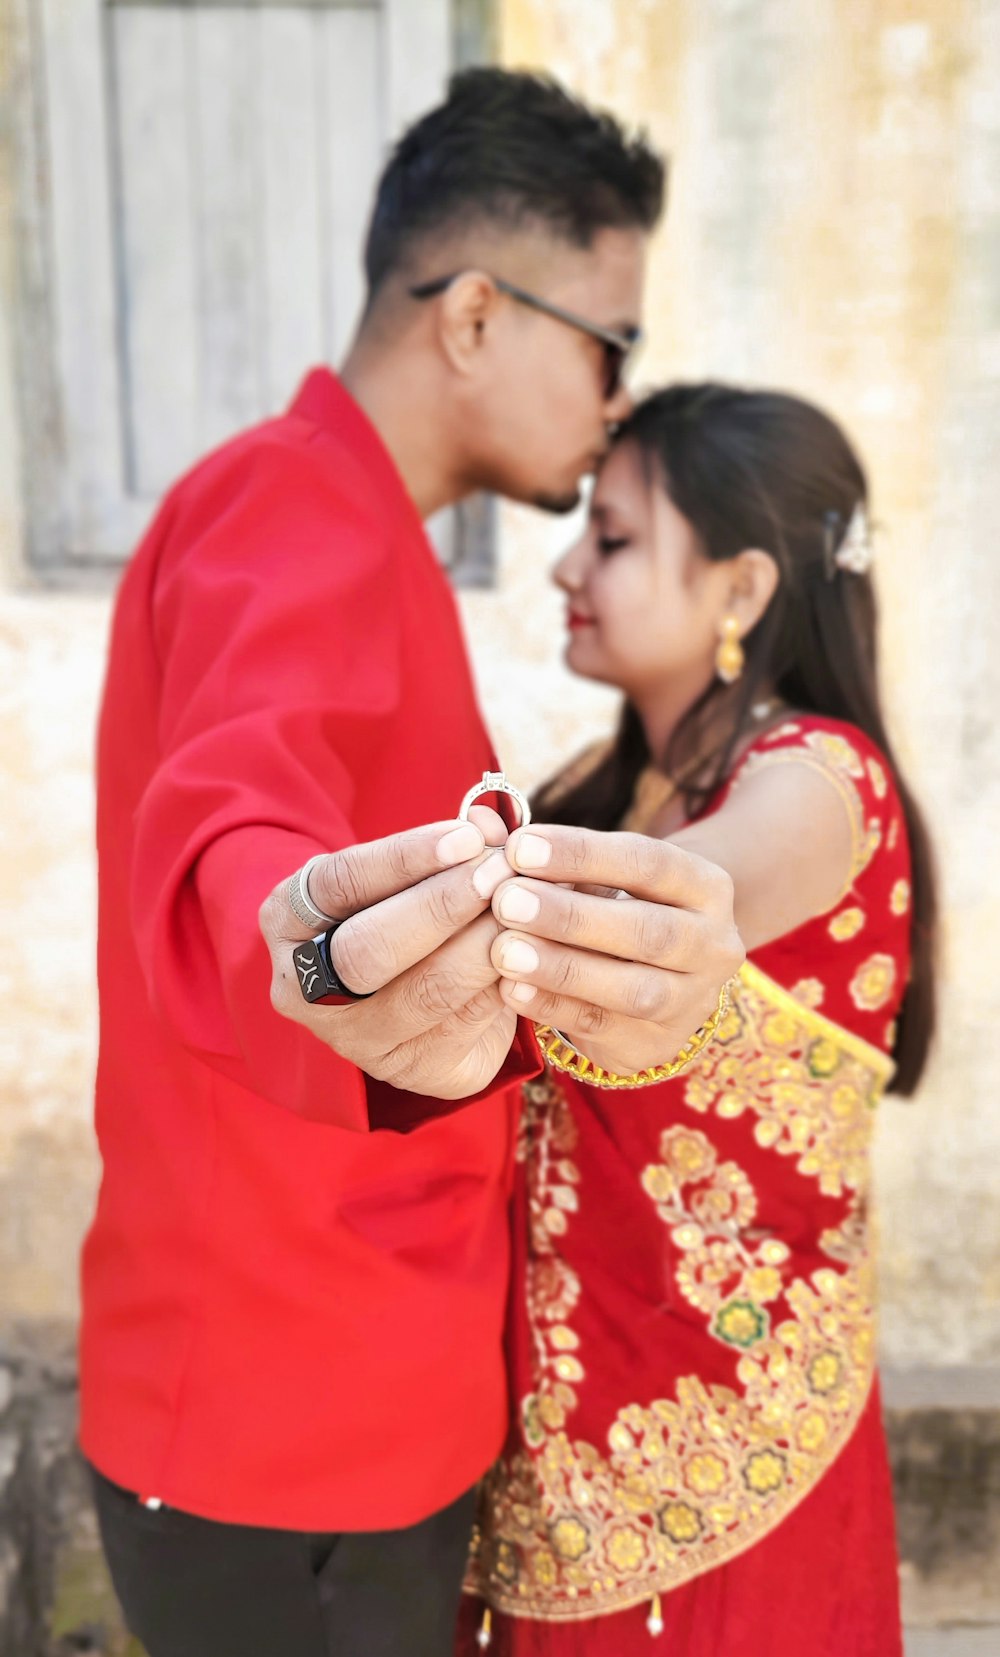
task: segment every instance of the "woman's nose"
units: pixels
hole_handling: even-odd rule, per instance
[[[585,556],[585,537],[582,537],[571,545],[553,567],[551,577],[553,583],[567,593],[574,593],[579,591],[583,583]]]

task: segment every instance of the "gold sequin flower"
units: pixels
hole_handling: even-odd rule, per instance
[[[842,1364],[839,1355],[831,1349],[826,1349],[815,1356],[810,1362],[807,1369],[807,1381],[811,1391],[816,1395],[823,1396],[835,1390],[841,1378]]]
[[[825,1443],[830,1433],[825,1416],[818,1411],[810,1411],[799,1422],[796,1437],[799,1448],[808,1454],[815,1454]]]
[[[589,1540],[586,1528],[576,1517],[563,1516],[553,1525],[550,1533],[553,1548],[561,1558],[573,1561],[580,1559],[589,1547]]]
[[[548,1550],[538,1549],[531,1555],[530,1562],[531,1573],[536,1583],[545,1588],[551,1588],[557,1580],[558,1574],[556,1563],[552,1555]]]
[[[795,984],[790,992],[795,999],[803,1005],[814,1010],[822,1006],[825,995],[825,988],[822,982],[817,978],[806,978]]]
[[[649,1164],[642,1172],[641,1183],[644,1190],[655,1202],[662,1203],[668,1202],[676,1194],[676,1181],[670,1169],[660,1164]]]
[[[870,758],[866,761],[866,766],[873,790],[877,799],[882,800],[886,797],[887,789],[887,783],[884,768],[876,761]]]
[[[792,1045],[796,1039],[799,1027],[795,1017],[785,1012],[775,1012],[767,1020],[764,1026],[763,1033],[766,1041],[772,1046],[785,1047]]]
[[[518,1562],[515,1550],[507,1541],[500,1539],[496,1545],[493,1558],[492,1571],[503,1583],[511,1584],[516,1581],[518,1574]]]
[[[782,1293],[783,1281],[779,1272],[772,1265],[763,1265],[755,1268],[749,1272],[745,1281],[747,1290],[755,1302],[766,1302],[776,1299]]]
[[[686,1503],[674,1501],[668,1504],[659,1511],[659,1523],[664,1533],[675,1543],[681,1544],[694,1542],[699,1536],[702,1526],[701,1518],[697,1511]]]
[[[838,1067],[840,1060],[840,1051],[836,1043],[828,1038],[818,1038],[809,1048],[807,1060],[810,1072],[814,1077],[823,1078],[831,1076]]]
[[[856,936],[861,930],[865,923],[865,915],[863,910],[857,907],[852,907],[835,916],[829,923],[828,930],[832,938],[838,942],[845,942]]]
[[[783,1486],[785,1475],[785,1458],[777,1452],[769,1449],[755,1452],[748,1458],[743,1470],[743,1476],[748,1488],[758,1495],[770,1494]]]
[[[710,1451],[706,1451],[693,1456],[687,1464],[685,1471],[685,1482],[692,1491],[701,1496],[714,1495],[724,1488],[728,1480],[728,1471],[726,1463],[722,1457]]]
[[[632,1527],[624,1527],[614,1531],[606,1544],[607,1555],[611,1563],[618,1572],[623,1574],[636,1570],[642,1564],[646,1551],[646,1546],[642,1535]]]
[[[839,734],[821,731],[814,731],[806,734],[804,741],[836,770],[845,772],[853,778],[862,778],[864,774],[860,759],[855,749]]]
[[[892,995],[896,978],[896,967],[893,958],[884,954],[875,954],[861,965],[850,984],[850,993],[855,1004],[860,1010],[873,1011],[885,1005]]]
[[[769,1328],[769,1320],[766,1312],[752,1301],[740,1299],[732,1299],[719,1308],[712,1331],[718,1338],[727,1344],[746,1350],[752,1347],[767,1335]]]
[[[663,1161],[687,1182],[697,1180],[706,1176],[714,1169],[716,1161],[715,1149],[705,1135],[699,1132],[678,1127],[667,1130],[661,1137],[660,1152]]]

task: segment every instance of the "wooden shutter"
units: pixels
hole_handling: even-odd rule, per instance
[[[354,328],[362,295],[361,248],[373,187],[388,144],[401,127],[440,97],[452,56],[448,0],[13,0],[20,190],[21,391],[25,433],[29,546],[36,566],[49,571],[113,566],[132,550],[163,490],[199,453],[287,403],[303,370],[317,361],[337,362]],[[439,526],[442,543],[455,543],[454,523]]]

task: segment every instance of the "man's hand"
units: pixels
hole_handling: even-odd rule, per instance
[[[501,850],[508,833],[497,813],[475,806],[467,823],[438,823],[329,855],[312,869],[308,887],[315,906],[344,923],[331,941],[331,958],[340,980],[358,993],[375,992],[370,999],[346,1004],[310,1004],[303,998],[292,960],[293,947],[313,934],[294,916],[283,880],[260,908],[260,924],[272,961],[271,1002],[278,1013],[296,1022],[369,1075],[410,1091],[450,1100],[474,1095],[493,1080],[508,1054],[516,1027],[516,1009],[502,1001],[490,948],[501,929],[488,908],[494,889],[510,872]]]
[[[503,979],[500,994],[507,1007],[560,1030],[587,1058],[622,1075],[671,1061],[717,1005],[720,988],[740,967],[746,955],[733,918],[733,882],[723,869],[668,842],[637,834],[597,832],[564,826],[533,826],[510,835],[505,856],[517,878],[504,882],[493,897],[492,910],[505,929],[492,945],[492,959]],[[603,888],[604,896],[579,888]]]

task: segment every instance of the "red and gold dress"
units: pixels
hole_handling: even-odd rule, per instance
[[[515,1211],[515,1264],[508,1351],[514,1421],[503,1456],[487,1479],[459,1634],[463,1655],[490,1636],[491,1657],[664,1652],[686,1657],[897,1657],[901,1651],[892,1498],[876,1385],[868,1203],[870,1141],[876,1104],[890,1077],[893,1024],[907,980],[910,924],[909,855],[904,818],[887,766],[869,740],[850,725],[796,716],[756,740],[711,809],[753,769],[794,761],[820,768],[841,795],[854,827],[854,865],[847,889],[829,912],[755,952],[739,974],[730,1012],[703,1057],[674,1081],[625,1094],[599,1090],[552,1071],[526,1088]]]

